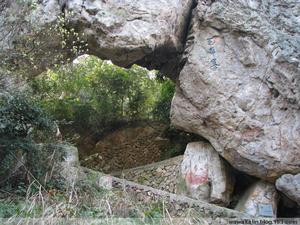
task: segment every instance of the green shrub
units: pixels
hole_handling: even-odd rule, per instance
[[[65,120],[73,122],[73,127],[84,128],[97,132],[101,132],[123,121],[131,121],[159,119],[168,121],[170,104],[174,91],[174,85],[170,80],[166,79],[162,81],[149,77],[150,71],[135,65],[128,69],[122,68],[101,60],[95,57],[89,56],[84,59],[80,59],[77,63],[68,65],[55,70],[50,70],[37,77],[30,83],[34,94],[43,108],[58,120]]]
[[[16,138],[14,137],[22,138],[26,138],[40,130],[46,131],[52,128],[54,124],[49,118],[37,104],[28,98],[21,94],[9,95],[10,94],[5,94],[1,96],[0,103],[0,136],[8,138]]]
[[[25,174],[33,176],[38,179],[42,177],[46,167],[49,166],[44,162],[52,152],[49,150],[41,149],[36,142],[52,141],[55,128],[55,125],[52,121],[34,101],[22,94],[16,94],[12,95],[8,94],[3,94],[0,98],[0,160],[0,185],[2,185],[13,176],[17,182],[24,181]]]
[[[157,100],[153,110],[153,114],[155,119],[165,123],[168,124],[170,123],[170,117],[169,119],[170,114],[171,102],[175,92],[175,84],[170,80],[167,79],[162,81],[162,86],[161,86],[159,98]]]

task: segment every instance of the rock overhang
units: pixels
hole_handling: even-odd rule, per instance
[[[300,171],[299,161],[300,157],[300,133],[299,104],[300,100],[299,51],[299,21],[296,17],[300,10],[297,1],[281,0],[279,5],[271,1],[198,1],[195,9],[195,1],[187,0],[132,1],[128,0],[92,1],[65,0],[67,1],[45,0],[39,2],[34,10],[28,12],[26,16],[34,21],[37,31],[42,33],[62,17],[64,21],[64,26],[69,30],[73,28],[89,46],[83,51],[110,60],[117,64],[126,67],[136,63],[151,68],[159,69],[175,77],[179,74],[176,94],[173,101],[171,117],[173,124],[182,129],[199,134],[209,140],[215,149],[237,169],[266,180],[273,180],[285,173],[296,173]],[[27,36],[32,27],[21,31],[9,29],[11,24],[7,17],[9,13],[18,15],[15,2],[5,1],[0,6],[5,8],[1,13],[1,47],[0,58],[14,56],[9,62],[16,62],[20,66],[27,63],[26,57],[20,55],[15,40]],[[52,59],[57,53],[68,59],[76,56],[65,50],[54,52],[61,47],[58,36],[52,32],[52,36],[38,34],[36,40],[45,44],[38,47],[36,65],[37,69],[31,71],[33,75],[54,64]],[[192,17],[191,25],[187,37],[187,28]],[[67,45],[66,50],[71,47]]]

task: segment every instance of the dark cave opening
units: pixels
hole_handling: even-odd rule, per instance
[[[277,217],[280,218],[299,218],[300,216],[300,206],[295,202],[287,197],[282,193],[279,193],[279,199],[278,204]]]
[[[232,200],[227,208],[234,209],[237,207],[238,203],[246,193],[249,189],[255,182],[259,181],[259,179],[237,170],[231,167],[232,172],[235,178],[235,183],[234,190],[232,196]],[[300,208],[298,204],[284,195],[284,193],[277,191],[278,196],[277,199],[277,213],[276,218],[299,218],[300,216]]]
[[[238,202],[242,197],[250,186],[254,184],[257,180],[258,182],[258,178],[256,178],[247,174],[237,170],[232,167],[231,166],[231,170],[235,179],[234,191],[233,192],[232,196],[232,200],[229,205],[228,208],[233,209],[237,206]]]

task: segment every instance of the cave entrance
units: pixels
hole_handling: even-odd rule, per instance
[[[127,69],[116,66],[110,61],[106,61],[90,55],[82,55],[69,64],[43,73],[32,80],[31,85],[35,96],[38,96],[44,107],[58,122],[63,139],[74,144],[78,147],[80,160],[82,165],[90,168],[108,173],[115,171],[141,166],[183,154],[186,144],[193,139],[195,135],[176,130],[170,124],[169,116],[171,101],[175,91],[175,84],[170,79],[154,70],[150,71],[142,67],[135,65]]]

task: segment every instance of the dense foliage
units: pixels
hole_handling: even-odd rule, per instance
[[[11,138],[17,138],[15,137],[23,138],[27,138],[33,133],[39,130],[47,130],[53,126],[52,122],[41,108],[33,101],[23,95],[19,94],[11,95],[5,94],[1,96],[0,103],[0,133],[2,137]]]
[[[39,107],[37,103],[33,101],[24,94],[17,94],[11,95],[6,93],[1,95],[0,100],[0,162],[0,186],[13,177],[16,177],[20,180],[26,173],[30,173],[30,179],[38,179],[42,177],[47,165],[43,163],[51,153],[44,149],[39,148],[37,143],[42,142],[51,141],[55,130],[55,124],[43,110]],[[22,174],[17,174],[21,172]]]
[[[172,81],[167,79],[168,80],[162,80],[162,85],[160,91],[160,95],[156,102],[153,112],[154,118],[155,118],[160,121],[170,121],[169,114],[171,106],[171,101],[175,92],[175,85]]]
[[[28,90],[22,93],[6,94],[0,95],[0,158],[1,162],[0,175],[0,185],[12,177],[18,177],[18,181],[29,179],[23,177],[30,175],[33,179],[42,180],[49,165],[48,160],[53,152],[53,145],[46,144],[57,142],[54,135],[57,131],[57,122],[65,122],[77,130],[91,130],[95,133],[100,133],[130,122],[145,120],[158,120],[169,124],[169,109],[174,90],[174,84],[169,80],[164,78],[156,79],[156,72],[147,70],[135,65],[128,69],[118,67],[107,61],[103,61],[95,57],[84,56],[74,62],[59,68],[47,71],[30,81]]]
[[[170,102],[174,92],[174,84],[167,79],[159,81],[155,77],[155,72],[147,70],[138,66],[133,66],[129,69],[120,68],[110,63],[91,56],[83,56],[72,64],[60,68],[56,70],[49,70],[32,81],[31,86],[33,90],[33,94],[45,109],[53,115],[60,121],[64,120],[68,122],[72,121],[74,127],[90,129],[101,132],[106,128],[125,122],[149,119],[154,119],[168,122]]]
[[[57,125],[71,124],[71,128],[78,132],[88,130],[97,135],[128,123],[146,120],[156,120],[169,124],[169,113],[171,101],[174,91],[174,84],[164,77],[156,78],[156,72],[145,69],[135,65],[128,69],[118,67],[107,61],[103,61],[95,57],[89,56],[84,56],[67,65],[49,70],[29,82],[29,90],[20,94],[3,94],[0,98],[0,158],[1,162],[0,175],[0,185],[10,177],[17,177],[24,181],[24,176],[28,175],[42,183],[43,177],[50,168],[48,161],[52,156],[56,140],[54,135],[57,131]],[[22,171],[22,174],[16,174],[17,171]]]

